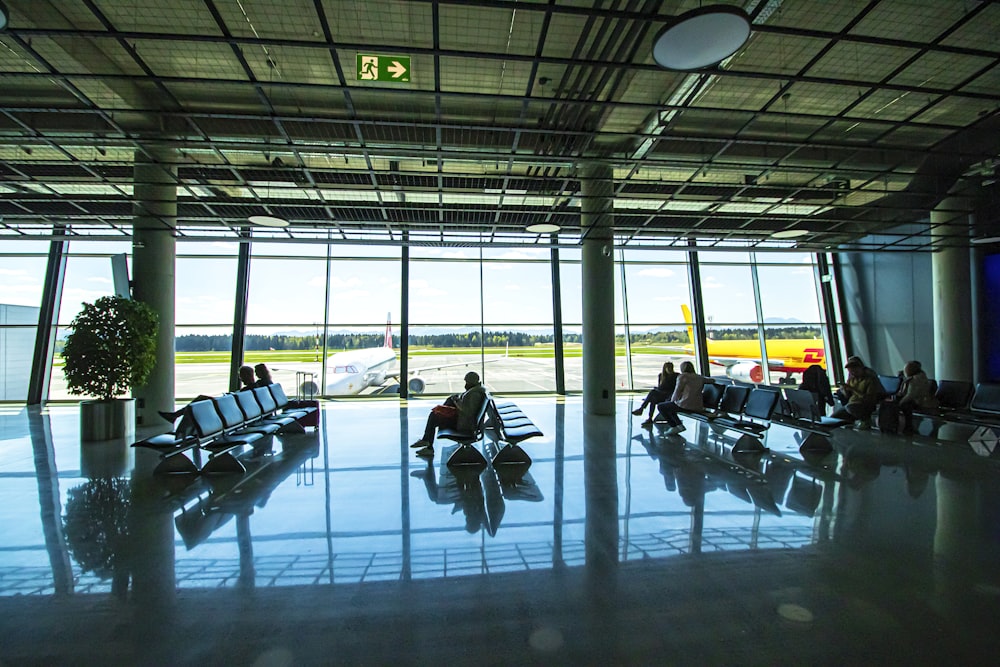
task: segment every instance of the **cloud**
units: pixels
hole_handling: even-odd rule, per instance
[[[498,258],[504,260],[539,259],[547,259],[549,256],[550,250],[532,249],[513,249],[501,254]]]
[[[361,287],[364,283],[359,277],[353,276],[346,279],[338,276],[331,276],[331,290],[335,289],[338,290],[346,290],[349,288],[354,288]]]
[[[92,282],[109,285],[114,282],[110,279],[105,277],[97,276],[93,276],[88,278],[87,277],[87,282]]]
[[[22,269],[6,269],[0,268],[0,276],[11,276],[22,277],[27,276],[27,272]]]

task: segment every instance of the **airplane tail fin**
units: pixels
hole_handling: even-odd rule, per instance
[[[681,307],[684,319],[687,325],[687,330],[689,338],[689,342],[694,346],[693,319],[690,309],[687,304],[682,304]]]
[[[387,320],[385,333],[385,337],[383,347],[391,349],[393,348],[392,342],[391,319],[391,312],[387,314]]]

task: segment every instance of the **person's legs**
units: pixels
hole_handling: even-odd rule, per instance
[[[672,427],[677,427],[681,426],[681,422],[678,416],[678,407],[673,401],[665,401],[657,405],[658,412],[666,422]]]
[[[914,432],[913,419],[914,406],[912,402],[905,401],[901,401],[899,405],[899,411],[904,420],[903,431],[902,429],[903,434],[911,434]]]
[[[649,407],[648,421],[652,422],[654,417],[654,413],[658,404],[671,398],[663,392],[655,388],[654,390],[650,391],[647,400]]]
[[[874,411],[874,406],[869,405],[862,403],[849,404],[845,406],[846,410],[855,421],[860,421],[859,427],[862,429],[871,429],[871,417]]]
[[[411,445],[414,448],[418,448],[433,447],[433,444],[436,430],[440,425],[440,416],[431,411],[428,415],[424,431],[422,438]]]

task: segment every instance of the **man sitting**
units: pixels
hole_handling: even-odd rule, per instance
[[[858,430],[871,430],[872,416],[881,397],[882,388],[877,375],[872,369],[867,367],[858,356],[850,356],[845,367],[848,372],[848,378],[846,383],[842,383],[838,396],[843,403],[844,407],[833,414],[834,418],[856,421]]]
[[[433,442],[437,428],[451,428],[461,431],[475,431],[480,410],[487,397],[478,373],[470,372],[465,375],[465,392],[448,397],[443,405],[435,406],[428,416],[423,437],[410,446],[418,449],[416,456],[430,458],[434,455]]]

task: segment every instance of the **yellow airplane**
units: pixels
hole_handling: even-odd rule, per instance
[[[760,344],[758,340],[719,340],[707,339],[709,364],[725,366],[727,376],[735,379],[757,383],[763,382],[764,374],[761,365]],[[826,369],[824,341],[818,337],[811,339],[784,339],[766,340],[766,347],[769,371],[782,372],[787,376],[792,373],[803,373],[810,365],[818,365]],[[692,356],[694,351],[694,338],[692,313],[687,305],[681,305],[691,343],[690,350]]]

